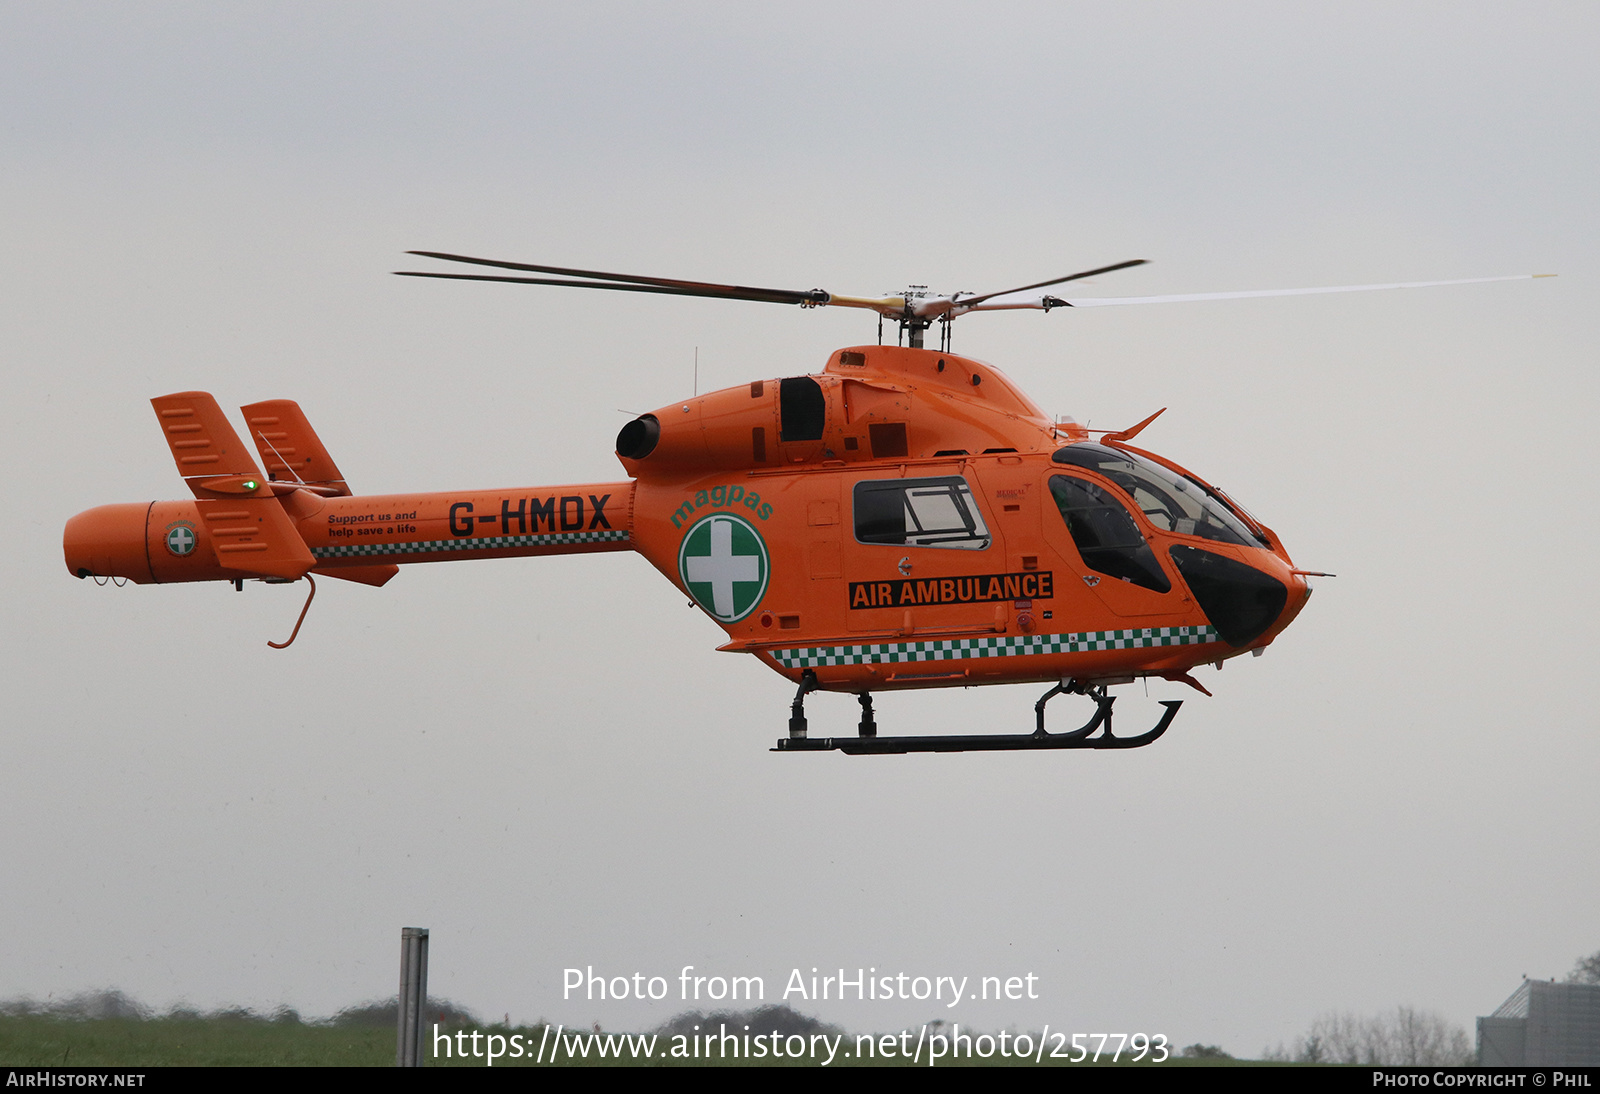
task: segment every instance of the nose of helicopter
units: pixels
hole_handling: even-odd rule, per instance
[[[1171,549],[1172,558],[1203,612],[1224,641],[1237,648],[1250,644],[1281,621],[1286,626],[1305,599],[1298,597],[1294,612],[1285,613],[1290,591],[1285,581],[1263,570],[1221,554],[1185,545],[1174,545]],[[1303,589],[1305,584],[1286,572],[1283,576]]]

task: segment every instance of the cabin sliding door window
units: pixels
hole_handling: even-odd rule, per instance
[[[861,543],[977,550],[986,549],[993,540],[967,483],[960,475],[934,478],[861,481],[854,486],[853,507],[856,539]]]

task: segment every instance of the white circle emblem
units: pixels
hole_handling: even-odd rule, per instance
[[[180,523],[169,528],[165,537],[165,544],[170,553],[179,557],[184,557],[192,553],[197,543],[197,536],[192,527],[186,523]]]
[[[720,622],[733,623],[749,615],[764,597],[770,574],[769,555],[761,535],[749,521],[730,513],[716,513],[703,518],[690,527],[681,543],[678,562],[681,582],[700,606]]]

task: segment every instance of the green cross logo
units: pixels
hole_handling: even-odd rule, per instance
[[[177,557],[185,557],[193,551],[197,543],[197,537],[192,525],[185,522],[181,522],[169,527],[166,533],[165,542],[168,551]]]
[[[721,623],[732,623],[744,618],[759,604],[766,590],[770,573],[769,558],[764,542],[754,526],[739,516],[721,513],[705,517],[690,527],[679,548],[679,573],[684,586],[701,606]]]

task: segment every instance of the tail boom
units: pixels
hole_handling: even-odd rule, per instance
[[[140,584],[218,580],[258,577],[292,580],[308,571],[376,585],[388,580],[398,564],[632,550],[632,481],[491,491],[326,497],[297,488],[280,497],[250,498],[252,507],[273,507],[265,522],[282,530],[274,541],[294,537],[287,550],[247,550],[246,517],[255,522],[258,513],[244,513],[239,503],[192,500],[100,506],[70,519],[62,539],[67,567],[76,577],[120,577]]]
[[[633,485],[632,481],[502,490],[414,495],[378,495],[316,499],[302,492],[295,493],[293,503],[307,511],[296,523],[320,570],[346,565],[395,564],[632,550],[632,511]]]

